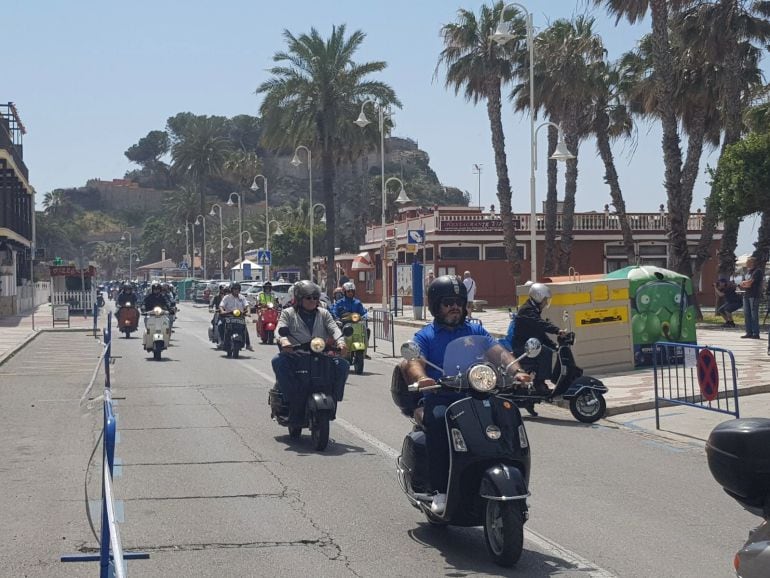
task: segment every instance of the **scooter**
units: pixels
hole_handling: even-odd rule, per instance
[[[102,291],[101,290],[97,292],[97,305],[99,308],[103,308],[105,304],[104,296]]]
[[[274,342],[274,334],[278,321],[280,313],[280,306],[272,302],[265,305],[259,305],[258,314],[256,323],[256,327],[262,343],[272,345]]]
[[[560,398],[568,401],[570,410],[575,419],[583,423],[594,423],[603,417],[606,412],[606,401],[603,395],[608,392],[608,388],[598,379],[587,375],[583,375],[583,371],[576,363],[572,350],[576,338],[574,332],[570,331],[564,335],[557,338],[556,360],[552,367],[550,379],[555,386],[553,391],[547,395],[540,394],[536,391],[531,383],[525,384],[514,391],[513,399],[518,406],[526,410],[532,416],[538,415],[534,408],[536,404],[553,401]],[[564,322],[569,326],[569,314],[564,311],[563,318]],[[544,346],[547,353],[554,350]]]
[[[208,337],[211,342],[218,344],[219,341],[218,336],[219,311],[215,309],[212,320],[208,328]]]
[[[125,334],[126,339],[130,338],[130,334],[138,329],[138,325],[140,313],[139,311],[132,302],[127,302],[118,308],[117,319],[119,331]]]
[[[322,338],[313,338],[309,343],[303,344],[296,342],[292,343],[296,353],[306,352],[306,355],[297,355],[294,360],[296,380],[295,386],[301,386],[289,400],[279,391],[277,382],[269,392],[268,403],[271,409],[271,418],[281,426],[288,427],[290,438],[299,440],[303,428],[309,428],[315,451],[324,451],[328,445],[330,422],[336,419],[337,404],[344,398],[344,386],[337,388],[334,380],[333,351]],[[289,328],[284,326],[279,329],[279,335],[292,339]],[[295,408],[290,407],[292,403],[298,404]],[[351,331],[348,327],[343,333]]]
[[[367,335],[367,326],[366,319],[361,317],[359,313],[346,313],[340,318],[339,324],[343,330],[347,326],[351,327],[352,331],[350,336],[346,337],[346,344],[348,351],[347,359],[357,375],[361,375],[363,371],[368,342]]]
[[[726,493],[751,513],[764,519],[763,523],[749,533],[749,539],[734,557],[734,567],[739,578],[766,578],[770,572],[770,418],[749,418],[732,420],[721,423],[711,432],[706,447],[709,468],[716,481],[722,486]]]
[[[223,325],[223,341],[220,342],[219,348],[224,349],[228,358],[238,359],[240,351],[245,345],[246,319],[240,310],[236,309],[231,314],[220,315]]]
[[[170,325],[168,312],[160,307],[155,307],[151,312],[145,313],[145,320],[146,330],[144,335],[143,346],[146,351],[153,353],[154,360],[161,360],[161,352],[167,349],[170,341]]]
[[[417,384],[406,384],[399,368],[395,368],[391,385],[392,397],[403,413],[414,419],[415,427],[404,439],[401,455],[396,459],[397,478],[410,504],[422,512],[431,525],[483,526],[487,549],[494,562],[502,566],[512,566],[520,558],[523,547],[523,526],[528,517],[527,499],[530,470],[530,449],[525,427],[518,409],[510,397],[510,386],[503,377],[503,370],[486,361],[488,342],[484,336],[471,336],[452,341],[446,348],[443,366],[441,379],[431,388],[466,393],[466,397],[451,404],[446,411],[450,458],[446,507],[442,515],[431,512],[433,495],[429,486],[428,465],[422,408],[417,406]],[[400,350],[406,360],[421,358],[419,347],[413,342],[406,342]],[[540,341],[531,338],[527,343],[527,352],[519,358],[536,356],[540,350]]]

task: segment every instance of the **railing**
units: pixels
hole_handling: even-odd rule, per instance
[[[372,314],[371,317],[373,324],[373,350],[377,352],[377,339],[391,343],[391,356],[396,358],[395,351],[395,329],[392,312],[382,309],[371,309]]]
[[[117,420],[114,411],[111,389],[110,371],[111,361],[112,313],[108,313],[106,325],[103,331],[103,349],[91,379],[80,400],[81,405],[86,401],[96,379],[99,369],[103,363],[105,374],[103,400],[103,429],[101,437],[103,442],[101,514],[100,554],[83,554],[65,555],[61,557],[61,562],[79,562],[100,561],[100,578],[116,577],[122,578],[126,576],[126,560],[135,559],[148,559],[150,554],[139,552],[124,552],[121,542],[115,507],[116,502],[113,491],[113,471],[115,458],[114,454],[117,437]]]
[[[94,289],[90,291],[55,291],[51,293],[51,305],[57,305],[68,304],[71,311],[76,310],[86,312],[91,311],[96,300],[96,293]]]
[[[653,357],[656,428],[660,430],[660,405],[670,404],[688,406],[739,417],[737,374],[734,357],[731,351],[717,347],[665,342],[656,342],[653,347]]]

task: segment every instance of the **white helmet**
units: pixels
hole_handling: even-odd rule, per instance
[[[342,287],[345,292],[350,291],[356,292],[356,289],[355,285],[352,281],[348,281],[342,285]]]
[[[549,287],[542,283],[537,282],[530,285],[528,294],[530,299],[539,306],[541,310],[545,309],[550,305],[551,297],[551,292]]]

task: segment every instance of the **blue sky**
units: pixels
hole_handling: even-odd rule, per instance
[[[58,187],[82,186],[88,178],[116,179],[131,167],[122,152],[151,130],[164,128],[166,119],[178,112],[225,115],[257,114],[260,101],[253,91],[266,77],[273,53],[284,48],[283,29],[302,34],[314,26],[326,37],[333,25],[345,23],[350,30],[362,29],[367,35],[357,60],[385,60],[389,66],[380,77],[394,88],[404,105],[395,116],[395,135],[413,138],[431,156],[431,165],[443,183],[470,191],[473,204],[478,200],[478,178],[472,171],[473,163],[482,163],[481,204],[496,204],[494,164],[485,105],[475,106],[444,89],[442,76],[433,77],[441,47],[440,26],[453,20],[457,7],[478,10],[481,1],[458,2],[439,0],[369,2],[362,0],[296,0],[292,2],[225,0],[218,2],[195,0],[133,0],[129,3],[91,0],[7,0],[3,9],[5,56],[0,101],[15,101],[28,131],[25,140],[25,157],[32,183],[40,194]],[[616,144],[614,150],[624,196],[630,211],[654,212],[665,200],[659,126],[655,123],[638,125],[636,146]],[[619,23],[585,0],[533,0],[521,2],[532,10],[536,28],[544,28],[553,20],[587,12],[594,15],[611,59],[632,48],[639,37],[650,30],[648,21],[635,26]],[[529,212],[529,118],[504,108],[507,151],[515,211]],[[580,149],[577,211],[601,210],[610,199],[593,141],[586,141]],[[738,253],[749,251],[759,222],[752,216],[742,225]],[[539,137],[538,208],[545,195],[545,130]],[[704,174],[697,182],[693,210],[701,206],[708,189]],[[715,151],[702,159],[702,169],[718,160]]]

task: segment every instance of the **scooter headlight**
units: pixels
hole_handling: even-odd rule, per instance
[[[241,312],[239,309],[235,309],[233,312],[233,316],[237,318],[241,316]]]
[[[157,306],[153,309],[153,314],[157,316],[161,315],[162,311],[163,311],[161,307]]]
[[[322,352],[325,348],[325,340],[319,337],[316,337],[311,340],[310,344],[310,348],[313,352],[318,353]]]
[[[132,307],[132,303],[131,302],[127,302],[125,306],[129,308]]]
[[[468,381],[471,387],[476,390],[483,393],[487,393],[495,389],[497,381],[497,373],[493,368],[486,365],[477,365],[468,370]]]
[[[274,307],[274,303],[270,302],[267,304],[267,308],[269,309],[273,309]]]
[[[355,323],[359,322],[360,318],[360,314],[356,313],[353,313],[350,318],[351,322]]]

